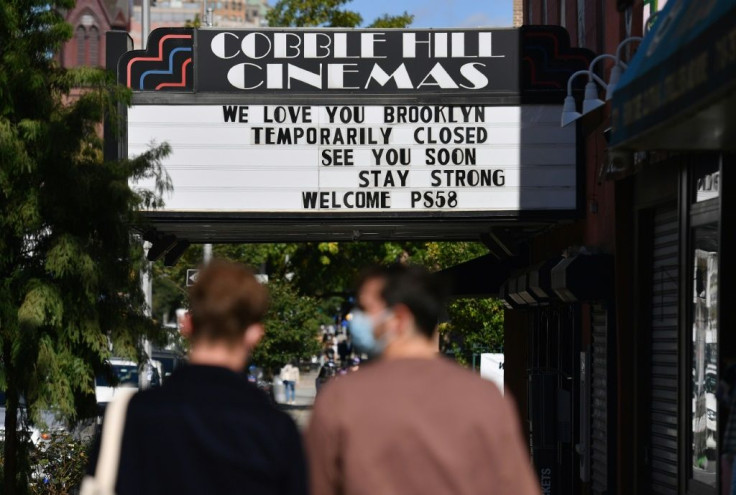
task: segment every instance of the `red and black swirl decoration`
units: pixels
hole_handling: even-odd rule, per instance
[[[587,70],[595,54],[590,50],[583,48],[571,47],[569,35],[566,29],[559,26],[536,26],[530,25],[520,27],[521,40],[520,81],[522,97],[522,102],[558,103],[563,100],[566,94],[568,78],[575,72],[581,70]],[[576,90],[583,86],[585,78],[580,78],[575,85]]]
[[[193,62],[194,30],[187,28],[163,28],[152,31],[149,36],[146,50],[136,50],[125,53],[121,58],[118,64],[119,82],[136,91],[150,91],[193,92]]]

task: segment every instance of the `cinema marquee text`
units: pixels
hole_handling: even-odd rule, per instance
[[[199,32],[199,90],[238,91],[252,93],[291,90],[310,92],[330,91],[335,92],[425,92],[429,91],[476,92],[491,90],[515,90],[517,83],[515,71],[512,67],[516,62],[517,36],[513,30],[415,31],[315,31],[303,30],[295,31],[259,30],[209,31],[203,30]]]

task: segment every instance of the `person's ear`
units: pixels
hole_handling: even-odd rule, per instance
[[[433,346],[436,348],[437,352],[440,352],[440,337],[439,326],[435,326],[435,328],[431,338]]]
[[[191,314],[187,311],[180,319],[180,332],[183,337],[187,339],[191,338],[193,332],[192,319]]]
[[[246,330],[243,337],[245,346],[248,352],[252,352],[257,346],[263,337],[265,333],[265,329],[262,323],[256,323],[249,326]]]
[[[414,319],[413,315],[407,306],[403,304],[396,304],[392,309],[394,316],[395,324],[395,331],[399,334],[404,334],[410,332],[414,327]]]

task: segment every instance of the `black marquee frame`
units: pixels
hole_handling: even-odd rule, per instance
[[[132,103],[140,105],[162,105],[253,104],[264,105],[280,103],[312,105],[349,104],[369,105],[414,104],[466,104],[496,106],[513,106],[529,104],[561,104],[566,94],[567,81],[574,72],[587,69],[595,54],[586,49],[571,47],[568,32],[559,26],[523,26],[517,30],[489,30],[495,31],[518,31],[518,86],[515,90],[488,92],[469,96],[434,92],[413,95],[314,93],[264,93],[257,95],[228,92],[196,92],[196,74],[197,30],[186,28],[162,28],[151,32],[148,45],[152,51],[132,50],[129,35],[121,30],[107,33],[107,69],[117,72],[119,83],[135,85],[135,80],[140,81],[144,70],[152,72],[145,78],[148,86],[162,86],[159,91],[133,90]],[[220,242],[288,242],[339,240],[473,240],[494,230],[512,228],[520,232],[536,232],[553,223],[575,220],[583,216],[585,177],[583,140],[578,126],[576,208],[569,210],[527,210],[511,212],[462,212],[299,213],[179,212],[153,211],[144,213],[153,230],[195,243]],[[105,155],[108,160],[128,157],[125,134],[115,135],[110,127],[105,127]],[[166,74],[154,68],[166,58],[158,51],[165,45],[168,51],[167,68],[180,67]],[[466,32],[474,30],[443,29],[442,32]],[[136,66],[129,77],[128,69],[133,59]],[[583,89],[580,83],[574,88],[577,94]],[[437,31],[416,29],[416,33]],[[194,64],[185,60],[194,55]],[[252,30],[266,32],[268,28]]]

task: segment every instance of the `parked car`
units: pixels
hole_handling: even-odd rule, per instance
[[[51,410],[41,411],[41,422],[30,426],[27,431],[30,435],[30,439],[34,445],[38,445],[51,439],[54,434],[68,431],[66,424]],[[0,441],[5,441],[6,400],[6,395],[4,391],[0,391]],[[27,413],[25,399],[21,398],[18,411],[18,419],[19,431],[22,430],[27,423]]]
[[[161,377],[163,384],[170,377],[173,372],[187,363],[185,355],[178,351],[161,349],[159,350],[154,350],[151,356],[152,360],[160,363],[162,368]]]
[[[246,375],[249,382],[255,384],[257,388],[267,395],[271,400],[275,402],[273,386],[272,382],[268,380],[262,368],[255,365],[250,365],[246,371]]]
[[[319,369],[319,361],[317,356],[313,356],[309,359],[303,359],[298,362],[298,366],[301,372],[306,373]]]
[[[96,380],[95,394],[99,411],[102,413],[109,402],[116,396],[117,392],[121,388],[133,388],[138,389],[140,386],[140,377],[138,364],[132,361],[118,358],[111,358],[109,361],[111,371],[113,375],[111,380],[109,376],[101,375],[97,375]]]

